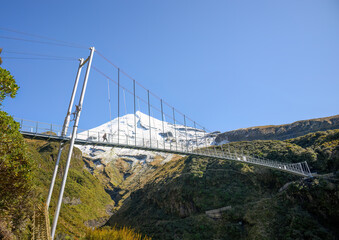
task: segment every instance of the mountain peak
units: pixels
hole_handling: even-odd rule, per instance
[[[203,130],[185,126],[178,124],[174,124],[159,120],[140,111],[138,111],[134,114],[127,114],[118,118],[116,118],[99,126],[82,132],[77,135],[83,138],[93,140],[104,140],[97,138],[102,138],[105,133],[109,142],[110,141],[116,142],[119,136],[120,143],[134,143],[136,138],[137,144],[149,144],[151,138],[152,143],[156,141],[160,148],[162,144],[171,143],[186,147],[201,147],[209,145],[214,142],[215,134],[209,134]]]

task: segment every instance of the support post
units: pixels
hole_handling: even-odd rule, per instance
[[[303,168],[300,162],[299,165],[302,175],[303,174],[304,174]]]
[[[205,149],[208,154],[208,146],[206,138],[206,131],[204,127],[203,128],[204,133],[205,131],[205,136],[204,137],[206,148]]]
[[[64,122],[62,131],[61,136],[66,136],[67,132],[73,105],[76,93],[80,75],[81,73],[82,66],[84,59],[80,57],[79,61],[80,61],[73,89],[69,105]],[[61,143],[60,142],[58,154],[52,178],[46,203],[46,206],[47,210],[48,210],[53,191],[54,186],[56,177],[57,175],[59,164],[60,159],[63,148],[63,144]]]
[[[175,136],[176,146],[176,152],[177,150],[177,134],[176,127],[175,112],[174,107],[172,107],[173,111],[173,115],[174,127]]]
[[[120,68],[118,68],[118,145],[120,141],[119,142],[120,138]]]
[[[149,127],[150,141],[150,147],[152,147],[151,131],[151,119],[150,104],[150,95],[149,90],[147,90],[148,98],[148,108],[149,122]]]
[[[163,102],[161,98],[160,102],[161,100],[161,110],[162,124],[163,138],[163,146],[164,144],[163,148],[165,149],[165,139],[164,135],[165,137],[164,128],[164,124],[163,109]]]
[[[195,134],[196,142],[197,150],[199,147],[198,146],[198,142],[197,133],[196,122],[194,121]]]
[[[72,135],[67,159],[64,173],[60,191],[55,213],[53,221],[51,235],[52,235],[52,239],[54,239],[59,215],[64,193],[69,168],[75,140],[77,132],[78,125],[82,108],[84,98],[86,90],[89,74],[95,49],[96,48],[92,47],[89,49],[91,50],[87,67],[84,81],[79,101],[79,103],[76,107],[76,111],[75,122],[74,122]]]
[[[306,161],[305,162],[305,163],[308,173],[309,176],[312,176],[312,174]]]
[[[188,145],[187,132],[186,121],[186,117],[184,114],[184,123],[185,127],[186,139],[186,147],[188,153]]]
[[[134,100],[133,98],[134,102],[134,122],[135,138],[135,147],[137,144],[137,133],[136,118],[136,91],[135,84],[135,80],[133,80],[133,90]]]

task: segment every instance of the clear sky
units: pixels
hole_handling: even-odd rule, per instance
[[[181,0],[161,1],[157,0],[95,1],[22,1],[13,0],[1,2],[0,27],[0,47],[4,47],[2,67],[11,71],[21,88],[15,100],[4,101],[4,110],[17,117],[34,120],[62,124],[67,108],[77,68],[78,61],[23,59],[11,59],[15,57],[31,57],[13,52],[43,54],[75,58],[87,57],[89,50],[34,43],[3,38],[9,37],[44,40],[3,30],[5,28],[88,46],[94,46],[110,60],[146,87],[182,112],[209,129],[223,131],[252,126],[289,123],[298,120],[336,115],[339,109],[339,0],[286,0],[280,1],[246,0]],[[80,122],[80,128],[92,128],[109,120],[107,80],[92,69]],[[95,53],[92,64],[116,81],[117,71]],[[112,117],[116,116],[116,99],[117,91],[111,82]],[[122,76],[121,82],[130,88],[132,82]],[[121,91],[121,114],[126,112]],[[131,111],[131,100],[126,100],[127,112]],[[143,94],[140,87],[136,92]]]

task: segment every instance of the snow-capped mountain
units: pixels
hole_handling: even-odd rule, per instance
[[[131,113],[103,124],[90,130],[84,131],[78,134],[78,138],[96,141],[105,141],[123,144],[132,145],[136,144],[140,146],[150,146],[154,148],[159,148],[184,149],[182,150],[207,146],[213,144],[217,133],[208,133],[203,130],[176,124],[176,125],[151,117],[139,111],[135,115]],[[128,149],[118,148],[114,148],[114,153],[119,156],[127,156],[140,158],[141,155],[152,157],[148,151]],[[102,155],[111,148],[84,146],[78,146],[82,151],[90,156]],[[165,153],[156,153],[166,158],[169,155]]]

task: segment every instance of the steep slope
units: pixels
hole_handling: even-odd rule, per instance
[[[159,168],[150,175],[147,184],[142,188],[134,192],[117,213],[112,216],[107,224],[112,226],[116,224],[129,225],[139,229],[156,239],[337,239],[339,233],[336,226],[339,219],[339,182],[335,176],[329,179],[317,178],[304,180],[289,174],[263,168],[250,166],[243,164],[210,159],[188,157],[169,162]],[[254,154],[285,162],[296,162],[302,160],[307,160],[314,171],[320,171],[318,162],[322,156],[322,152],[316,152],[312,147],[316,149],[317,144],[311,144],[308,148],[304,148],[288,141],[253,141],[251,142],[236,142],[223,145],[223,148],[241,148]],[[315,142],[331,146],[325,150],[333,153],[337,151],[339,130],[321,133]],[[307,135],[303,138],[294,139],[297,143],[306,142],[311,136]],[[332,161],[338,164],[339,158],[335,157]]]
[[[214,141],[218,144],[225,143],[226,140],[231,142],[236,141],[266,140],[284,140],[304,135],[312,132],[329,130],[334,129],[339,129],[339,115],[335,115],[335,116],[313,119],[298,121],[290,124],[265,126],[253,127],[235,130],[219,134]]]
[[[84,168],[84,163],[82,159],[82,154],[80,150],[75,148],[72,155],[71,164],[65,190],[63,202],[58,223],[57,234],[58,239],[64,239],[67,235],[72,236],[79,237],[83,235],[88,226],[96,224],[102,224],[107,220],[110,215],[110,210],[114,204],[109,195],[105,191],[100,181],[90,174],[86,168]],[[36,195],[33,197],[43,204],[46,199],[51,179],[58,150],[58,144],[37,140],[26,140],[29,156],[37,167],[33,174],[34,191]],[[61,157],[59,170],[56,181],[55,189],[52,198],[50,212],[50,222],[52,222],[52,216],[54,216],[55,207],[60,187],[63,170],[69,147],[65,147]]]
[[[335,172],[339,169],[339,130],[327,130],[329,131],[317,132],[308,134],[304,136],[293,139],[286,141],[295,144],[304,148],[312,150],[316,155],[316,161],[311,163],[311,167],[316,171],[320,173]]]

